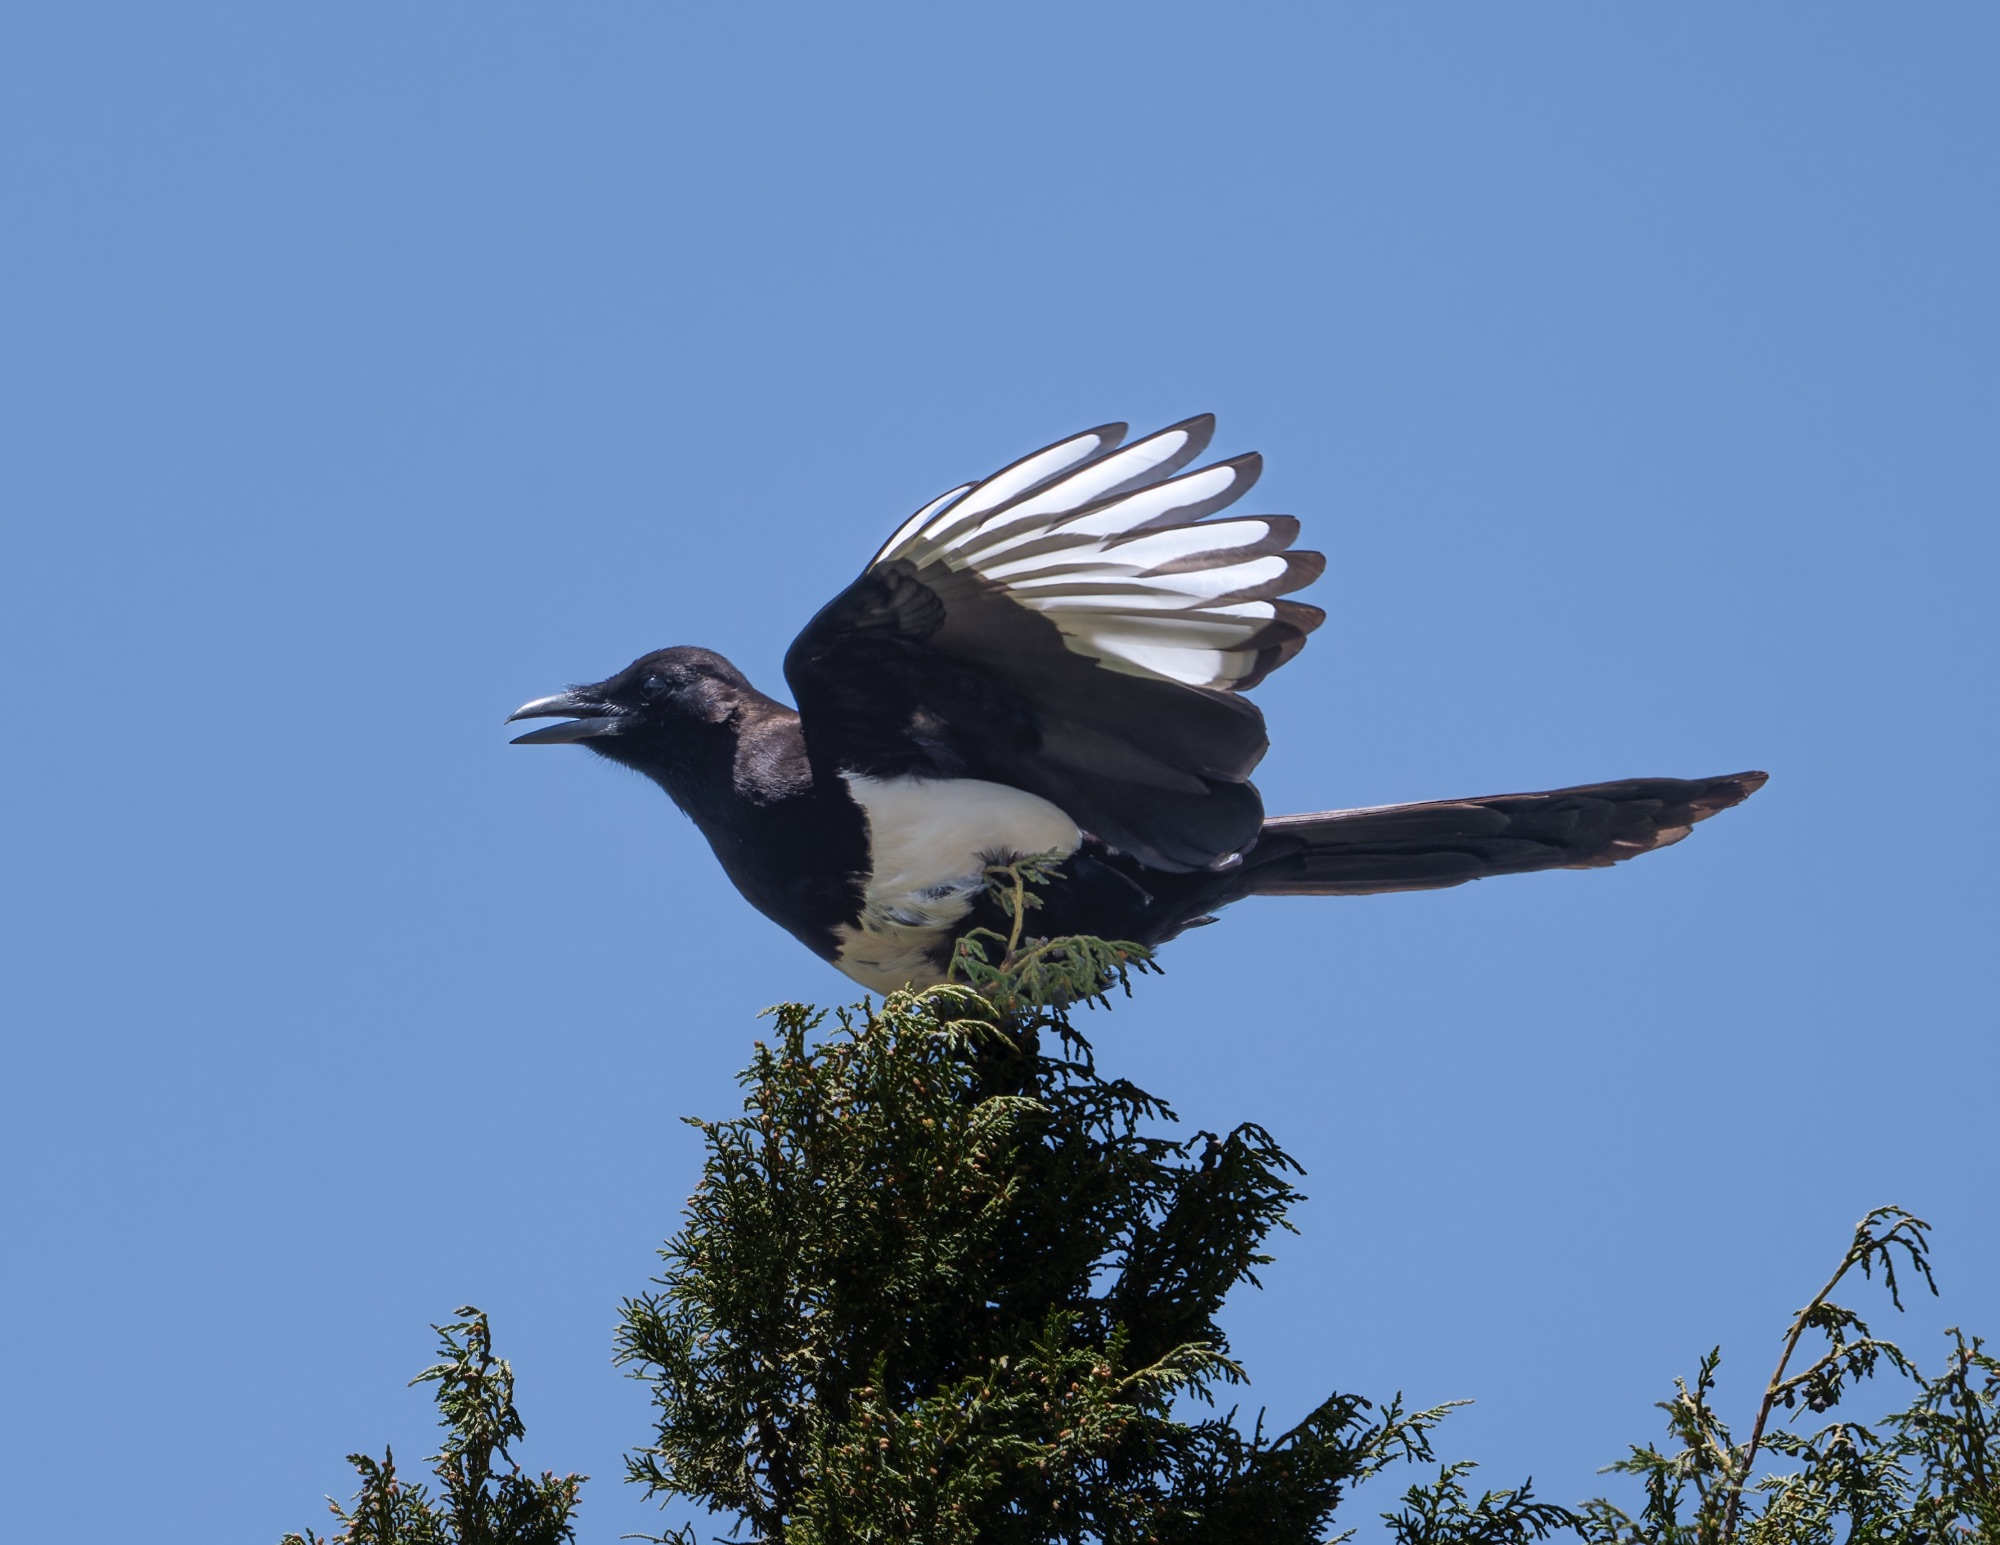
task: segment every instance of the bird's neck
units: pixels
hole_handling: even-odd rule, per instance
[[[600,742],[605,753],[652,778],[712,839],[718,827],[739,830],[756,823],[759,815],[811,792],[812,777],[796,712],[760,694],[747,694],[725,718],[713,722],[689,720],[675,726],[669,734],[632,743]]]
[[[815,780],[796,713],[765,698],[722,723],[700,725],[674,737],[671,750],[649,758],[620,757],[659,783],[703,833],[726,872],[748,901],[829,960],[838,953],[840,925],[852,921],[861,904],[860,878],[868,857],[865,817],[840,777]]]

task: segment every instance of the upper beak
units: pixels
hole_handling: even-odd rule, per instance
[[[620,733],[620,711],[615,706],[588,698],[574,692],[564,692],[528,702],[510,714],[504,722],[540,718],[561,718],[568,721],[549,725],[518,736],[511,744],[560,744]]]

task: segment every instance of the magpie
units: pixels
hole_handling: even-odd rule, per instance
[[[685,645],[647,653],[610,678],[525,703],[508,720],[556,719],[513,744],[578,744],[654,779],[695,823],[746,900],[848,976],[876,992],[942,981],[959,935],[995,923],[985,869],[1029,855],[1062,855],[1033,923],[1039,935],[1087,934],[1157,946],[1248,895],[1363,895],[1438,888],[1498,874],[1607,866],[1680,840],[1698,822],[1745,799],[1766,781],[1762,771],[1696,779],[1636,778],[1557,790],[1268,817],[1249,777],[1268,747],[1262,715],[1244,694],[1299,652],[1325,612],[1287,597],[1321,576],[1324,555],[1293,548],[1300,523],[1285,515],[1215,517],[1255,484],[1262,460],[1250,453],[1187,470],[1209,446],[1215,420],[1202,414],[1125,445],[1125,424],[1089,428],[919,508],[791,644],[783,666],[797,709],[766,696],[721,654]]]

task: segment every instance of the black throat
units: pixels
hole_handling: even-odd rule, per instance
[[[599,754],[639,771],[660,785],[705,836],[731,880],[750,903],[829,961],[839,951],[839,928],[858,919],[869,858],[865,817],[838,775],[816,778],[808,759],[797,712],[747,687],[710,714],[649,714],[644,724],[628,724],[622,733],[583,742]]]

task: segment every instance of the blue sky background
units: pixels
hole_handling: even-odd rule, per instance
[[[643,1285],[698,1166],[683,1113],[725,1114],[765,1004],[856,994],[734,896],[690,826],[647,784],[571,750],[510,750],[500,718],[518,703],[672,642],[717,646],[772,689],[789,636],[920,501],[1086,423],[1219,412],[1218,453],[1267,453],[1257,507],[1297,512],[1330,561],[1315,644],[1260,692],[1276,744],[1259,781],[1277,812],[1762,765],[1772,786],[1677,849],[1609,873],[1544,875],[1413,897],[1251,903],[1171,950],[1168,976],[1095,1028],[1104,1062],[1174,1100],[1191,1126],[1263,1121],[1310,1169],[1300,1234],[1228,1316],[1258,1399],[1287,1421],[1330,1388],[1475,1400],[1443,1446],[1574,1501],[1714,1342],[1743,1416],[1783,1328],[1869,1205],[1897,1200],[1935,1221],[1945,1298],[1902,1324],[1920,1349],[1952,1320],[2000,1334],[1993,793],[2000,13],[1984,5],[723,7],[16,6],[0,54],[3,189],[5,802],[4,1441],[17,1538],[267,1541],[318,1519],[353,1447],[429,1452],[428,1322],[483,1304],[520,1373],[530,1466],[586,1470],[585,1539],[672,1523],[619,1481],[621,1451],[650,1432],[642,1393],[608,1364],[617,1301]]]

